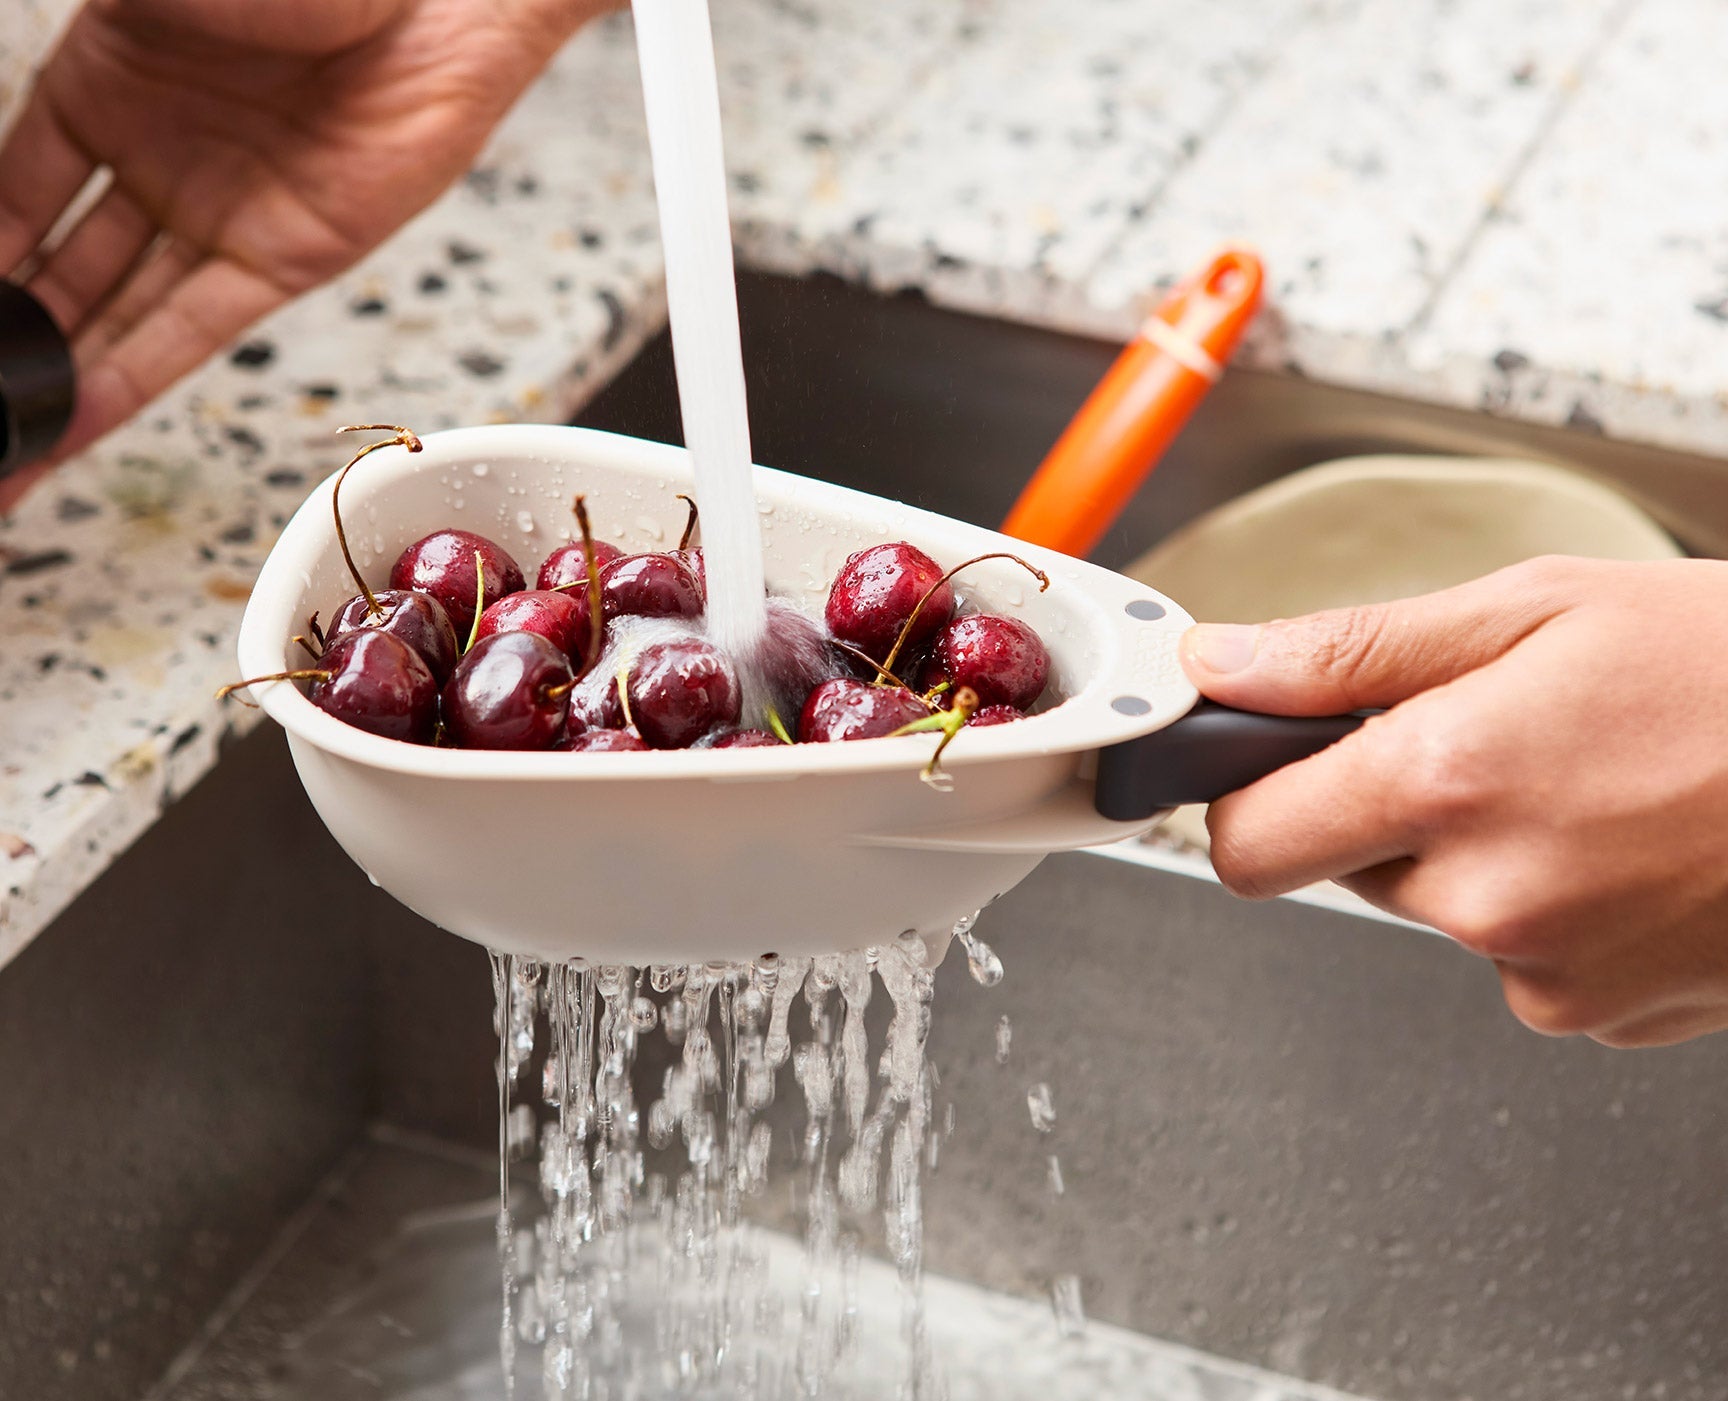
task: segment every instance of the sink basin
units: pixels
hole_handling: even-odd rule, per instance
[[[930,1269],[1004,1294],[1043,1298],[1056,1274],[1079,1273],[1089,1315],[1113,1325],[1386,1401],[1644,1396],[1719,1401],[1728,1367],[1728,1116],[1714,1112],[1728,1073],[1728,1038],[1636,1056],[1534,1037],[1511,1021],[1489,968],[1431,935],[1289,900],[1246,906],[1204,879],[1080,852],[1052,858],[978,924],[1008,969],[1000,988],[978,989],[952,957],[941,971],[932,1050],[957,1119],[926,1204]],[[267,1395],[273,1347],[359,1273],[381,1199],[317,1187],[377,1122],[418,1147],[389,1180],[409,1200],[434,1160],[485,1164],[497,1143],[489,980],[479,948],[431,937],[336,852],[295,785],[278,733],[254,733],[0,977],[0,1256],[0,1396],[134,1399],[191,1343],[160,1401]],[[744,277],[742,300],[759,459],[993,526],[1114,352],[1113,347],[939,312],[912,298],[880,299],[830,282]],[[1723,464],[1351,393],[1296,379],[1236,372],[1225,381],[1096,556],[1117,565],[1198,512],[1297,467],[1356,452],[1484,452],[1564,460],[1625,490],[1698,553],[1728,554]],[[670,356],[661,340],[586,408],[583,423],[675,439]],[[1056,1128],[1035,1132],[1025,1098],[1033,1083],[1051,1087]],[[319,1267],[287,1277],[269,1263],[297,1251]],[[1003,1016],[1013,1032],[1006,1065],[994,1055]]]

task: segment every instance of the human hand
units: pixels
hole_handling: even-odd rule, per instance
[[[1434,926],[1496,964],[1510,1009],[1531,1028],[1554,1035],[1583,1033],[1612,1046],[1658,1045],[1728,1027],[1728,563],[1693,560],[1629,564],[1548,557],[1425,597],[1244,628],[1197,627],[1183,638],[1183,665],[1208,697],[1236,707],[1279,714],[1324,714],[1389,707],[1339,744],[1214,803],[1208,817],[1214,865],[1227,888],[1263,899],[1330,876],[1385,910]]]
[[[582,20],[604,7],[596,0],[88,0],[49,59],[0,151],[0,272],[23,276],[72,340],[81,371],[78,402],[58,456],[67,457],[122,421],[264,314],[351,265],[432,200],[471,163],[496,122]],[[57,249],[43,252],[41,242],[94,171],[110,168],[114,183]],[[45,468],[0,481],[0,509],[5,509]]]

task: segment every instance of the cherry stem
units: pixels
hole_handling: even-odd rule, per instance
[[[215,694],[217,700],[225,700],[254,685],[283,680],[318,680],[329,681],[335,674],[326,668],[291,670],[250,678],[220,687]],[[239,696],[240,702],[257,709],[257,703],[247,697]]]
[[[327,645],[327,638],[320,624],[318,612],[314,611],[309,617],[307,627],[310,634],[321,650]]]
[[[627,728],[634,728],[634,721],[628,694],[629,657],[621,661],[616,673],[615,682],[623,716]]]
[[[373,451],[390,446],[404,446],[411,452],[423,451],[423,443],[412,431],[397,425],[375,424],[341,426],[337,433],[376,431],[390,433],[390,437],[366,445],[343,467],[332,490],[332,504],[338,541],[347,567],[366,603],[369,617],[382,616],[383,608],[359,571],[349,548],[339,507],[339,494],[347,475],[360,460]]]
[[[688,517],[677,548],[681,551],[688,548],[698,526],[699,514],[697,504],[693,498],[683,493],[677,493],[675,498],[686,502],[688,509]]]
[[[765,718],[771,732],[784,744],[790,745],[795,742],[789,732],[782,718],[774,706],[768,704],[765,708]]]
[[[880,684],[884,681],[891,683],[896,688],[911,690],[908,685],[882,664],[877,662],[866,653],[859,649],[837,639],[830,639],[833,646],[873,668],[878,674],[878,679],[874,684]]]
[[[299,645],[315,663],[321,659],[321,653],[312,646],[305,636],[297,634],[290,639]]]
[[[478,639],[481,617],[484,610],[485,588],[483,555],[481,551],[475,550],[474,555],[477,578],[475,612],[469,636],[463,650],[464,656],[470,651]]]
[[[591,524],[584,496],[579,494],[574,498],[573,505],[584,549],[586,579],[590,618],[589,623],[590,634],[589,645],[583,666],[575,674],[580,680],[600,659],[604,620],[602,614],[601,586]]]
[[[922,781],[941,791],[949,791],[952,787],[952,778],[939,768],[943,752],[980,707],[980,699],[972,687],[962,686],[954,691],[952,709],[937,712],[909,723],[891,732],[890,738],[923,732],[941,731],[942,738],[920,776]]]
[[[1040,592],[1048,591],[1050,580],[1047,574],[1019,556],[1006,552],[989,552],[965,561],[951,569],[926,591],[908,617],[882,665],[886,668],[892,667],[909,636],[916,620],[931,596],[963,570],[989,559],[1007,559],[1019,564],[1040,581]]]

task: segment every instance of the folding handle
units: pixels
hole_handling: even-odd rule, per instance
[[[1284,717],[1245,712],[1203,700],[1183,718],[1147,735],[1100,750],[1094,801],[1099,815],[1118,821],[1135,821],[1183,804],[1207,803],[1252,783],[1278,769],[1322,751],[1361,726],[1369,713],[1321,717]]]

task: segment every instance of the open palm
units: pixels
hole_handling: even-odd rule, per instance
[[[81,370],[79,400],[60,455],[72,453],[119,423],[262,315],[349,266],[432,200],[468,166],[499,119],[597,0],[88,0],[46,65],[0,152],[0,271],[24,278],[72,338]],[[51,250],[42,243],[93,174],[106,167],[113,181],[74,228]],[[16,477],[0,486],[0,507],[20,494],[26,482]]]

